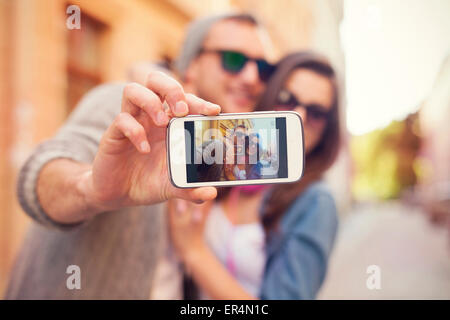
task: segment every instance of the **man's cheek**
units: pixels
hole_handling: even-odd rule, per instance
[[[265,91],[266,87],[266,85],[264,84],[262,84],[258,86],[255,94],[259,96],[261,96],[264,91]]]

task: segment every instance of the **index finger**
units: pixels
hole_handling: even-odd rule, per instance
[[[185,95],[189,106],[189,114],[194,114],[213,115],[217,115],[220,113],[221,109],[219,105],[209,102],[194,95],[189,93]]]
[[[148,76],[146,86],[160,97],[161,101],[162,102],[166,101],[174,115],[179,117],[187,115],[188,111],[188,106],[186,101],[186,97],[183,88],[179,82],[160,71],[152,71]]]

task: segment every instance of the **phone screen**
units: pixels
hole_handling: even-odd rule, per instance
[[[286,117],[264,117],[264,118],[211,120],[186,121],[184,125],[186,150],[186,174],[188,183],[226,181],[288,178],[286,131]]]

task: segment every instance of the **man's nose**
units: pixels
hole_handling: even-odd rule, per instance
[[[258,71],[258,68],[256,62],[252,61],[250,61],[246,63],[246,64],[239,74],[239,78],[243,80],[246,84],[256,84],[260,82]]]

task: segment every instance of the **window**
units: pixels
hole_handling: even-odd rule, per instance
[[[101,36],[106,26],[85,14],[81,18],[81,29],[68,30],[68,41],[67,46],[68,50],[67,69],[68,84],[67,95],[67,105],[69,113],[74,108],[82,96],[89,90],[102,82],[100,63],[101,63],[101,52],[100,48],[101,42]]]

